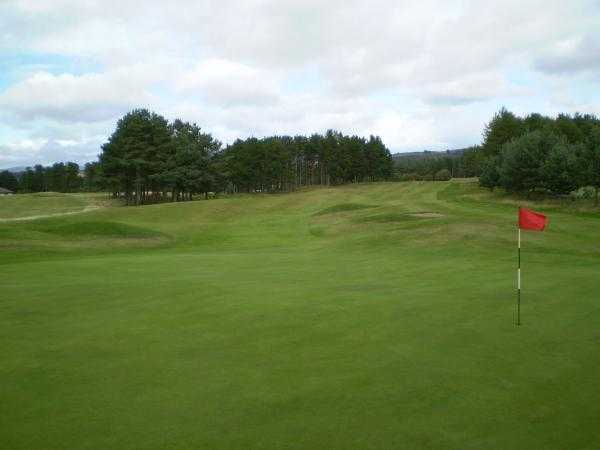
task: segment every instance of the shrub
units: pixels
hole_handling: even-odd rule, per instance
[[[400,174],[399,180],[402,181],[414,181],[419,179],[419,175],[414,173],[405,173],[401,175]]]
[[[435,180],[438,181],[449,181],[451,178],[451,174],[449,170],[447,169],[441,169],[443,170],[439,170],[435,175]]]

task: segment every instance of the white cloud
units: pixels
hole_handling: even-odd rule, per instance
[[[538,69],[546,73],[553,74],[561,74],[597,71],[600,67],[600,43],[597,38],[588,35],[584,37],[578,37],[565,39],[557,42],[540,57],[536,60],[535,64]]]
[[[424,84],[423,89],[422,96],[425,100],[434,104],[453,104],[458,105],[481,101],[496,97],[505,97],[525,95],[530,92],[526,89],[512,85],[499,73],[480,73],[453,80],[428,83]]]
[[[24,139],[16,141],[10,141],[0,144],[0,165],[4,167],[8,167],[12,165],[18,165],[21,163],[29,163],[31,157],[32,158],[37,159],[41,150],[48,141],[47,139]]]
[[[208,59],[199,63],[191,70],[185,73],[175,82],[175,86],[178,91],[185,93],[196,93],[211,103],[223,106],[239,104],[248,104],[261,105],[276,102],[280,95],[280,83],[272,73],[239,63],[221,59]]]
[[[46,72],[39,72],[11,86],[0,95],[0,106],[15,114],[21,119],[31,120],[41,118],[75,122],[82,121],[95,121],[112,117],[118,112],[136,105],[151,103],[153,97],[147,89],[149,79],[134,68],[128,68],[113,72],[95,74],[74,75],[67,73],[56,75]]]
[[[70,141],[47,139],[43,139],[27,139],[0,144],[0,167],[5,168],[16,166],[30,166],[34,164],[38,164],[48,165],[58,161],[70,161],[82,163],[96,159],[98,152],[98,147],[103,140],[94,139],[68,140]]]
[[[64,147],[72,147],[78,145],[78,141],[71,139],[59,139],[55,141],[59,146]]]

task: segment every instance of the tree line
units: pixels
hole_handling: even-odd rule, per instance
[[[123,197],[128,204],[139,204],[161,201],[179,201],[191,199],[196,194],[208,196],[210,192],[288,192],[303,186],[318,185],[334,185],[352,182],[385,180],[392,176],[393,165],[390,153],[379,137],[372,136],[368,139],[356,136],[347,136],[331,130],[323,135],[301,136],[274,136],[262,138],[239,139],[225,147],[208,133],[204,133],[197,125],[179,120],[170,123],[162,116],[144,109],[132,111],[119,120],[116,129],[102,148],[97,169],[105,187],[118,197]]]
[[[520,118],[503,107],[485,127],[483,144],[480,149],[483,159],[479,181],[481,185],[491,189],[502,187],[508,192],[530,195],[536,193],[555,195],[565,195],[583,188],[591,188],[597,203],[600,187],[600,120],[593,115],[576,115],[559,114],[555,119],[535,113]]]
[[[65,192],[93,191],[98,190],[102,187],[97,178],[92,175],[97,164],[93,163],[86,164],[83,173],[78,164],[73,162],[60,162],[49,166],[36,165],[28,168],[21,172],[15,173],[7,170],[0,172],[0,187],[16,192],[30,193],[31,192]]]
[[[482,157],[479,146],[469,147],[469,148],[439,152],[428,151],[394,155],[395,169],[395,179],[399,181],[446,181],[452,178],[460,178],[475,177],[479,176]]]
[[[493,189],[500,187],[509,192],[527,195],[534,193],[565,195],[576,191],[580,194],[594,196],[597,203],[600,195],[600,119],[593,115],[566,114],[550,117],[535,113],[519,117],[502,107],[485,127],[481,145],[455,151],[418,153],[392,156],[379,137],[348,136],[332,130],[309,136],[277,136],[241,139],[225,146],[195,124],[176,120],[171,123],[162,116],[144,109],[134,110],[122,117],[107,142],[102,146],[98,161],[86,164],[83,170],[75,163],[59,163],[46,167],[38,165],[16,176],[8,171],[0,172],[0,186],[13,191],[28,192],[51,191],[65,192],[104,190],[124,199],[129,204],[187,200],[198,194],[207,196],[212,192],[287,192],[304,186],[319,185],[335,185],[354,182],[389,180],[445,180],[455,177],[478,177],[481,186]]]
[[[321,185],[334,185],[355,182],[388,180],[393,176],[393,162],[390,152],[379,137],[348,136],[333,130],[309,136],[274,136],[258,138],[239,139],[225,147],[210,134],[203,132],[197,124],[177,120],[170,122],[160,115],[145,109],[138,109],[128,113],[117,122],[116,128],[101,149],[98,161],[86,164],[82,172],[76,163],[57,163],[48,167],[37,165],[16,176],[8,171],[0,173],[0,186],[14,191],[25,192],[55,191],[59,192],[92,191],[108,191],[115,197],[123,198],[127,204],[140,204],[164,201],[181,201],[188,200],[199,194],[207,197],[214,192],[289,192],[304,186]]]
[[[328,130],[324,135],[314,134],[309,137],[301,136],[274,136],[261,139],[251,138],[244,140],[238,140],[224,150],[222,156],[232,190],[238,192],[267,191],[265,192],[291,191],[299,187],[315,185],[335,185],[356,182],[389,180],[393,173],[393,162],[389,151],[379,137],[371,136],[367,139],[357,136],[348,136],[336,131]]]
[[[502,107],[493,117],[483,130],[483,141],[480,145],[456,151],[438,152],[423,152],[406,155],[395,155],[395,180],[444,180],[450,177],[479,177],[479,185],[492,189],[501,188],[510,193],[529,196],[533,194],[557,196],[562,196],[576,192],[582,196],[593,196],[598,203],[600,192],[600,119],[590,114],[560,114],[553,118],[536,113],[520,117]]]

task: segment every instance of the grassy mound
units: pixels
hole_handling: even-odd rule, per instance
[[[159,237],[162,234],[148,228],[121,223],[96,220],[86,219],[72,222],[55,220],[38,223],[40,222],[35,222],[27,224],[23,228],[29,229],[59,237],[69,239],[112,238],[120,238],[125,239],[129,238],[138,239]]]
[[[89,196],[78,194],[49,193],[22,194],[11,196],[0,196],[0,220],[64,213],[70,213],[84,210],[90,203]]]

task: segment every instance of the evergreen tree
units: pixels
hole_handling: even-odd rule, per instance
[[[504,108],[502,108],[499,112],[495,114],[491,121],[487,124],[484,130],[484,140],[482,146],[483,151],[486,156],[493,156],[499,154],[503,145],[520,136],[525,132],[525,127],[522,120]]]
[[[580,147],[579,156],[580,154],[577,170],[579,177],[579,186],[590,186],[594,188],[595,194],[595,204],[598,206],[600,186],[600,124],[589,128],[589,135],[584,145]]]
[[[142,204],[151,193],[155,199],[160,189],[159,177],[162,166],[161,162],[166,160],[173,155],[170,130],[167,122],[163,117],[144,109],[132,111],[119,120],[116,130],[102,147],[102,153],[100,159],[104,174],[115,193],[123,193],[128,204]]]
[[[82,176],[81,178],[80,173],[80,169],[78,164],[73,162],[67,162],[65,169],[65,192],[76,192],[80,190],[83,184]]]
[[[479,182],[482,187],[485,187],[493,190],[496,187],[500,186],[500,176],[499,169],[501,160],[499,155],[487,158],[482,165],[481,174],[479,178]]]
[[[99,162],[92,162],[90,163],[86,163],[84,167],[84,176],[83,187],[86,191],[91,192],[102,190],[106,189],[106,183],[102,176],[102,169]]]
[[[47,175],[45,170],[42,165],[35,165],[34,168],[33,175],[31,183],[31,192],[46,192],[48,184],[47,181]]]
[[[530,192],[536,189],[544,186],[544,175],[542,169],[544,163],[551,150],[560,140],[556,135],[539,131],[535,131],[526,134],[505,144],[502,149],[501,156],[501,164],[499,168],[500,179],[500,183],[507,191],[522,192]]]
[[[577,177],[576,173],[577,167],[576,149],[565,142],[558,142],[551,149],[541,168],[544,187],[554,194],[567,194],[577,188]]]
[[[48,190],[55,192],[66,192],[66,171],[65,164],[61,162],[54,164],[50,167],[45,168],[47,181],[48,181]]]
[[[1,172],[0,173],[0,187],[11,191],[16,192],[19,190],[19,182],[16,176],[11,172],[6,170]]]
[[[556,119],[553,123],[553,130],[556,134],[565,138],[566,142],[573,144],[580,143],[584,141],[585,137],[584,132],[577,125],[574,121],[569,115],[563,114],[559,114]]]
[[[555,119],[537,114],[530,114],[521,120],[526,134],[506,142],[502,145],[499,157],[489,157],[483,167],[480,179],[481,186],[493,188],[502,185],[507,191],[520,192],[543,191],[555,194],[565,194],[583,186],[593,186],[597,193],[600,188],[600,165],[597,152],[600,145],[600,122],[595,116],[576,114],[572,116],[560,113]],[[509,113],[501,113],[495,116],[486,129],[487,137],[503,135],[507,136],[511,133],[502,133],[498,130],[518,129],[514,122],[522,119],[510,117]],[[504,120],[504,126],[499,125]]]
[[[20,191],[25,192],[34,192],[34,182],[35,174],[31,167],[27,167],[25,171],[21,174],[20,181]]]

